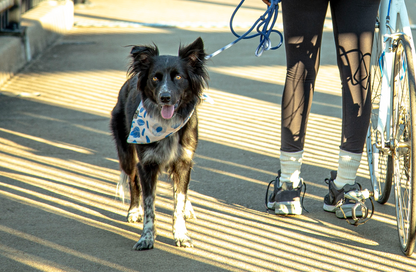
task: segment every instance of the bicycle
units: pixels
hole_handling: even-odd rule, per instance
[[[415,54],[414,43],[404,0],[381,0],[375,31],[370,71],[372,94],[371,98],[372,108],[370,124],[367,136],[367,143],[366,147],[371,181],[373,189],[372,195],[377,202],[383,204],[388,201],[393,183],[394,189],[397,227],[402,251],[407,256],[412,256],[416,240],[416,184],[415,179],[416,157],[416,116],[415,67],[413,61]]]

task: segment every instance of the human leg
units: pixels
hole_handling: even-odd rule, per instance
[[[328,5],[328,0],[318,0],[314,1],[306,0],[293,0],[289,1],[282,1],[282,12],[284,28],[284,37],[286,53],[287,70],[281,108],[282,113],[281,128],[281,150],[285,152],[298,152],[303,150],[306,128],[314,90],[315,82],[319,67],[320,48],[321,44],[323,25]]]
[[[337,187],[341,187],[346,184],[353,184],[355,180],[355,175],[359,166],[369,122],[371,111],[371,101],[370,80],[369,75],[371,52],[374,30],[375,20],[380,0],[339,0],[330,2],[333,21],[335,42],[337,50],[337,59],[342,85],[342,99],[343,107],[342,134],[339,159],[338,177],[336,183]]]
[[[300,214],[302,210],[300,206],[300,192],[303,186],[303,182],[299,175],[301,168],[305,133],[314,89],[315,81],[318,70],[322,31],[328,4],[328,0],[319,0],[315,1],[305,0],[292,0],[290,1],[282,1],[282,10],[284,27],[287,67],[287,73],[282,100],[281,141],[281,153],[280,158],[281,172],[276,179],[274,192],[270,197],[268,207],[272,206],[277,214]]]
[[[329,194],[325,197],[324,204],[324,210],[334,212],[339,200],[339,196],[343,196],[344,192],[359,189],[355,181],[357,171],[359,167],[370,117],[371,109],[371,96],[369,71],[372,45],[375,21],[379,4],[379,0],[339,0],[330,2],[334,29],[334,34],[337,51],[337,59],[342,85],[343,116],[342,127],[342,136],[339,157],[338,172],[331,172],[331,178],[327,180],[329,187]],[[346,214],[351,214],[351,210],[343,205],[343,209],[347,210]],[[351,208],[354,203],[351,203]]]
[[[284,28],[284,37],[286,50],[287,70],[285,85],[282,98],[281,143],[281,154],[280,158],[281,168],[281,182],[292,182],[295,188],[298,186],[306,128],[317,74],[319,66],[319,60],[322,31],[328,4],[327,0],[310,1],[308,0],[294,0],[292,1],[282,1],[282,9]]]

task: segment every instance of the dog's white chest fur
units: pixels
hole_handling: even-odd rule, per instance
[[[177,159],[181,155],[183,147],[179,143],[179,135],[175,133],[167,138],[165,138],[157,142],[154,148],[150,148],[145,150],[142,157],[142,162],[144,163],[149,162],[153,162],[164,165],[168,165]]]

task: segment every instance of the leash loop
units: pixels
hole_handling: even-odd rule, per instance
[[[260,36],[260,41],[259,45],[255,51],[255,56],[260,57],[264,51],[270,50],[274,50],[280,48],[283,43],[283,37],[282,33],[277,30],[274,30],[273,28],[277,20],[278,14],[279,4],[281,0],[269,0],[271,4],[263,15],[258,19],[256,21],[248,31],[241,35],[237,34],[234,30],[233,25],[233,21],[236,14],[240,8],[243,4],[245,0],[241,0],[241,1],[237,6],[232,15],[230,21],[230,29],[233,35],[237,37],[237,39],[222,48],[207,56],[204,58],[207,60],[215,56],[229,48],[238,42],[243,39],[249,39],[254,38]],[[280,41],[278,45],[272,48],[272,43],[270,37],[272,33],[278,34],[280,38]],[[249,35],[254,29],[258,32],[250,35]]]

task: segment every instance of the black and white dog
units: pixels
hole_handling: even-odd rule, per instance
[[[155,201],[158,176],[162,171],[166,171],[173,182],[174,203],[173,222],[173,234],[176,246],[192,247],[192,239],[188,236],[184,218],[194,217],[192,206],[187,199],[187,192],[189,184],[193,157],[198,141],[198,123],[197,114],[195,110],[201,101],[202,91],[208,78],[204,63],[205,54],[203,40],[199,38],[186,47],[180,47],[178,56],[159,55],[158,46],[134,46],[131,51],[132,62],[129,71],[129,78],[122,87],[119,94],[118,101],[112,112],[111,127],[117,149],[121,170],[120,185],[130,186],[130,205],[127,217],[128,222],[143,221],[143,230],[140,238],[133,248],[137,250],[150,249],[154,247],[156,234],[155,225]]]

